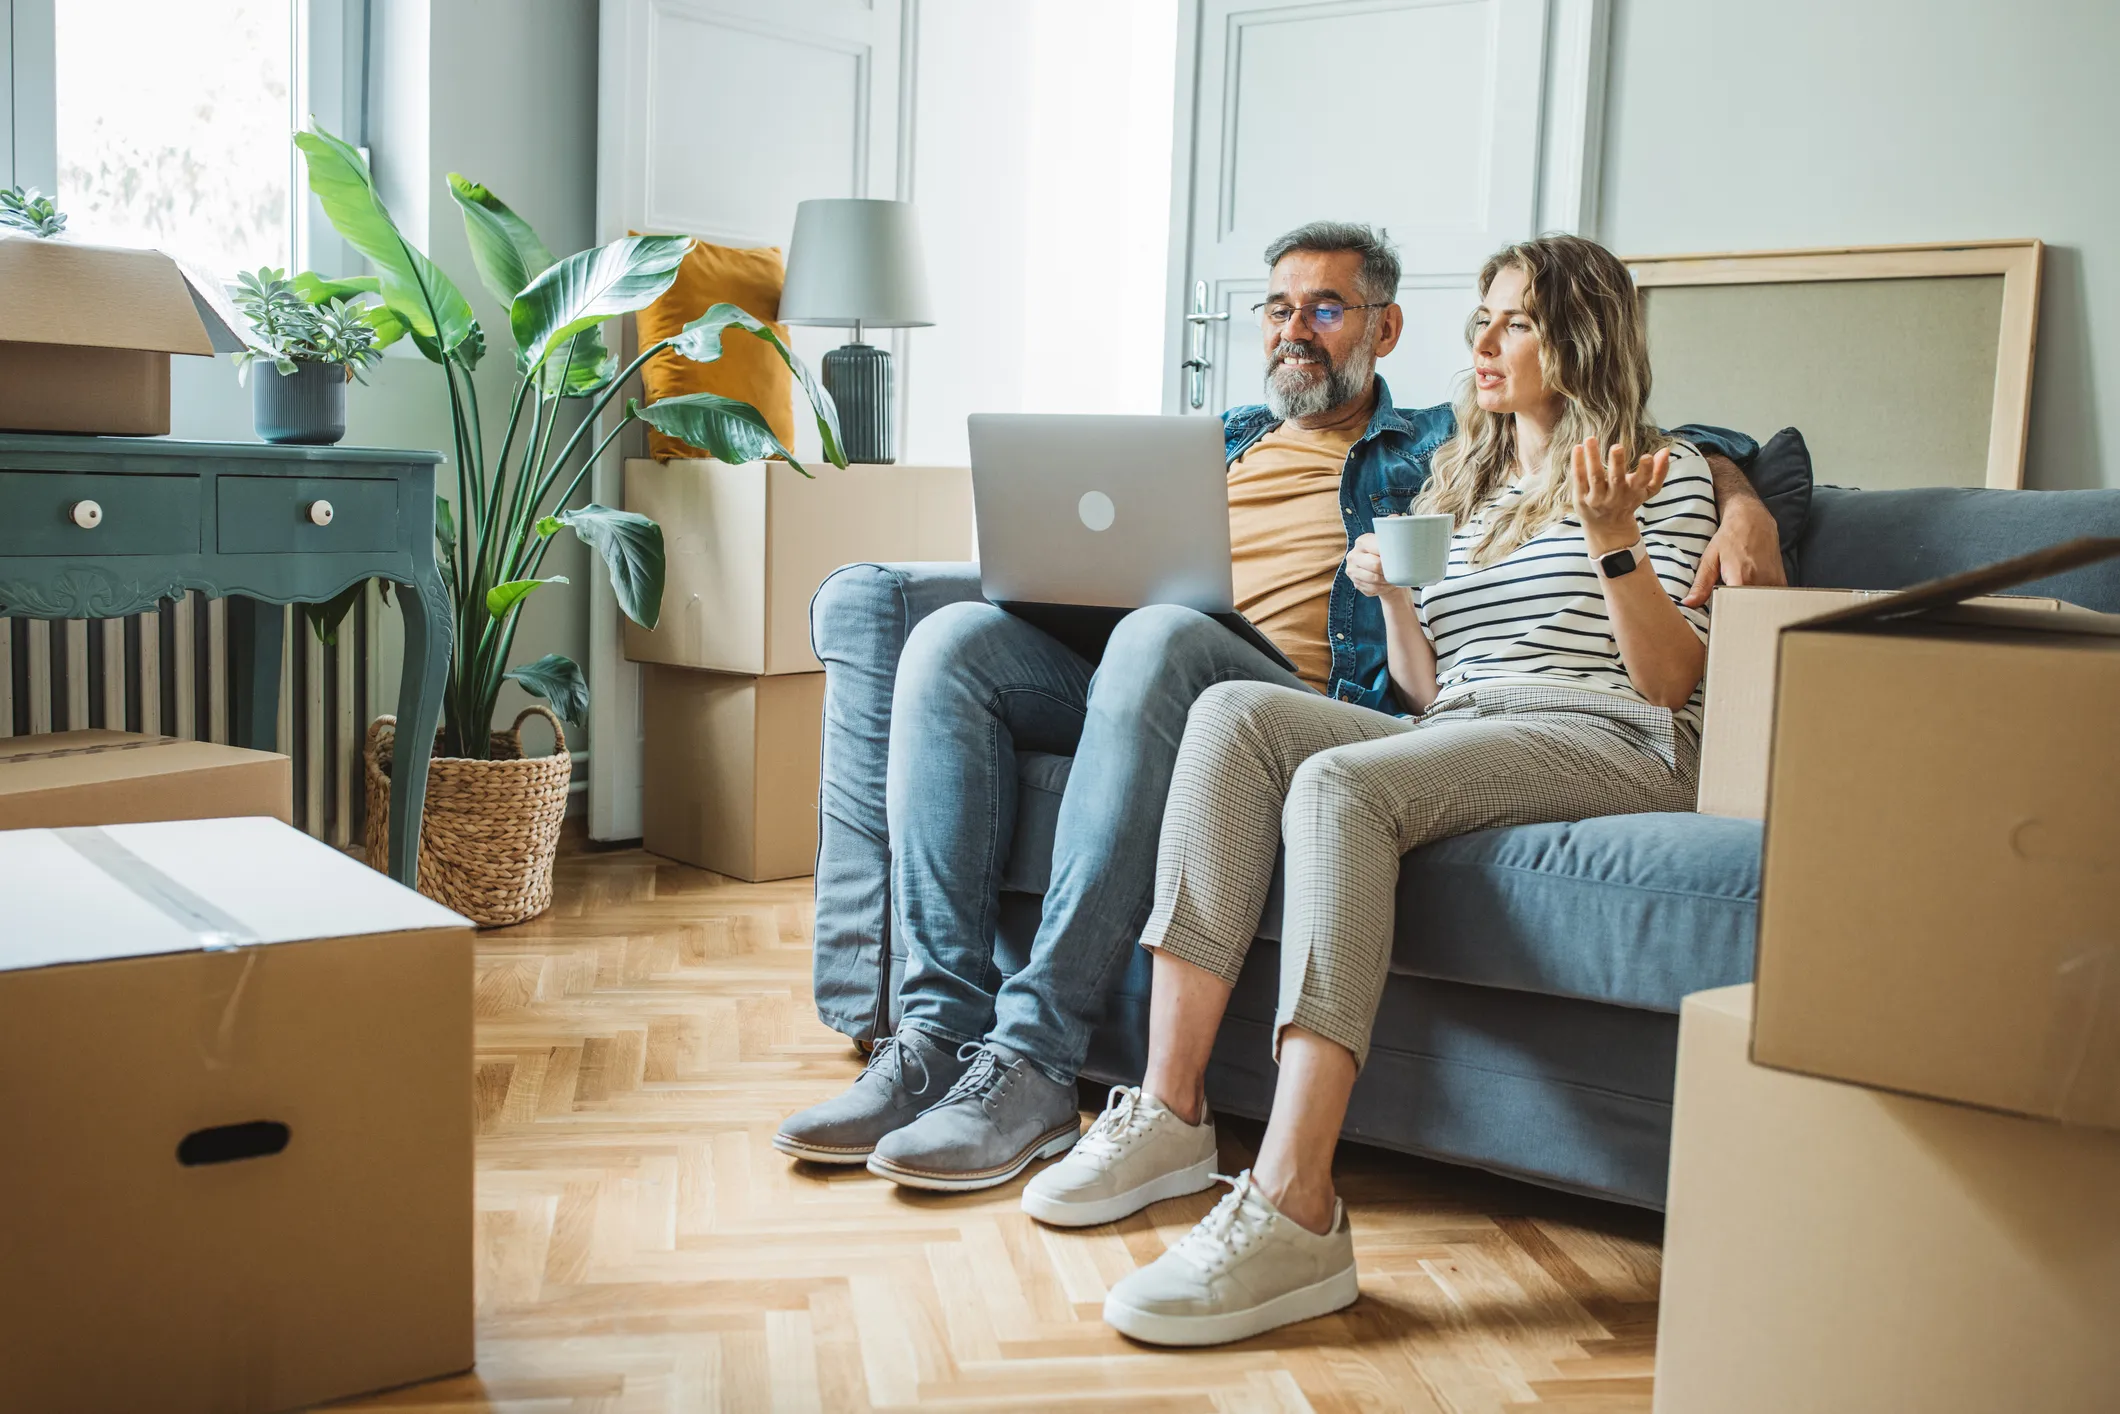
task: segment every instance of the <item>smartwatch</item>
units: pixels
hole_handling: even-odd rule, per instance
[[[1616,579],[1631,573],[1640,565],[1642,558],[1637,552],[1643,546],[1638,540],[1635,545],[1610,552],[1596,558],[1596,563],[1602,577],[1606,579]]]

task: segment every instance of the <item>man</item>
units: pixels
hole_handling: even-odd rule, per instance
[[[1404,512],[1426,479],[1430,455],[1455,431],[1449,406],[1399,411],[1374,368],[1403,332],[1397,256],[1367,227],[1320,221],[1291,232],[1268,247],[1269,293],[1260,307],[1268,402],[1224,415],[1235,603],[1297,667],[1293,674],[1199,612],[1157,605],[1127,615],[1095,665],[1037,629],[983,601],[950,603],[923,617],[906,640],[891,701],[886,788],[892,927],[908,948],[900,1024],[846,1093],[787,1119],[774,1142],[785,1153],[819,1162],[859,1163],[906,1186],[957,1192],[994,1186],[1074,1144],[1080,1130],[1074,1081],[1098,1018],[1149,912],[1161,815],[1188,709],[1208,685],[1238,678],[1306,688],[1385,711],[1405,710],[1391,694],[1380,602],[1357,593],[1344,571],[1344,556],[1376,515]],[[1024,969],[1003,981],[992,954],[1001,872],[1012,840],[1019,750],[1073,755],[1057,821],[1041,923]],[[1780,563],[1773,521],[1727,456],[1712,457],[1725,516],[1693,594],[1704,599],[1718,575],[1733,582],[1780,583]],[[1704,450],[1752,456],[1749,438],[1689,428]]]

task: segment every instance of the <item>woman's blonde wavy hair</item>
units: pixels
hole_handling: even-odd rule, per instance
[[[1604,446],[1623,445],[1635,456],[1652,454],[1669,443],[1646,414],[1651,378],[1644,320],[1635,284],[1625,265],[1602,246],[1577,236],[1556,235],[1511,245],[1488,259],[1478,279],[1482,301],[1498,273],[1511,266],[1526,272],[1526,312],[1540,336],[1539,364],[1545,385],[1565,399],[1565,410],[1551,437],[1545,468],[1535,473],[1523,493],[1493,517],[1471,555],[1474,565],[1499,560],[1573,511],[1568,452],[1586,436],[1596,435]],[[1435,453],[1430,477],[1412,509],[1420,513],[1449,513],[1461,529],[1487,501],[1514,480],[1518,468],[1515,416],[1484,411],[1477,405],[1474,380],[1468,376],[1456,400],[1457,434]],[[1468,345],[1475,341],[1477,310],[1465,326]]]

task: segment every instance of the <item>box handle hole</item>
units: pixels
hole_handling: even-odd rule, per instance
[[[259,1120],[200,1129],[184,1137],[177,1147],[177,1160],[186,1167],[224,1163],[278,1154],[287,1147],[290,1137],[289,1127],[281,1122]]]

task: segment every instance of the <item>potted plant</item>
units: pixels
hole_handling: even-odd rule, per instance
[[[345,385],[381,357],[379,330],[346,285],[323,282],[309,271],[291,282],[279,268],[262,268],[255,272],[240,272],[232,299],[250,324],[250,347],[236,354],[239,380],[260,362],[270,366],[253,383],[253,424],[261,439],[273,443],[319,445],[337,443],[345,434]]]
[[[553,537],[568,530],[598,554],[624,614],[651,629],[659,617],[665,566],[662,529],[643,515],[575,501],[592,466],[624,428],[638,419],[733,464],[779,455],[808,475],[755,407],[736,399],[700,392],[643,406],[629,398],[607,425],[599,420],[645,361],[665,348],[701,363],[719,358],[723,336],[732,329],[769,342],[805,390],[828,460],[846,466],[833,403],[770,327],[730,304],[718,305],[622,367],[600,333],[604,320],[644,308],[667,291],[690,244],[689,237],[629,237],[558,259],[525,221],[483,185],[450,173],[447,185],[463,214],[476,273],[507,310],[514,349],[513,392],[497,446],[489,445],[473,372],[488,352],[486,336],[459,287],[398,230],[357,150],[315,127],[295,137],[325,216],[376,272],[360,281],[317,282],[331,297],[374,298],[360,313],[384,345],[403,335],[442,372],[452,414],[455,497],[436,504],[438,558],[454,611],[451,667],[419,852],[420,889],[484,923],[518,922],[546,906],[569,765],[558,718],[585,719],[589,687],[579,665],[558,654],[511,666],[513,640],[523,602],[559,577],[540,574]],[[553,757],[524,761],[517,732],[492,730],[498,694],[509,679],[550,704],[560,742]],[[387,718],[371,728],[367,771],[371,801],[395,747]],[[367,828],[371,863],[380,860],[381,812],[371,806]]]
[[[14,229],[24,231],[42,240],[63,234],[67,219],[57,208],[53,199],[44,196],[35,188],[25,188],[20,185],[0,190],[0,229]]]

